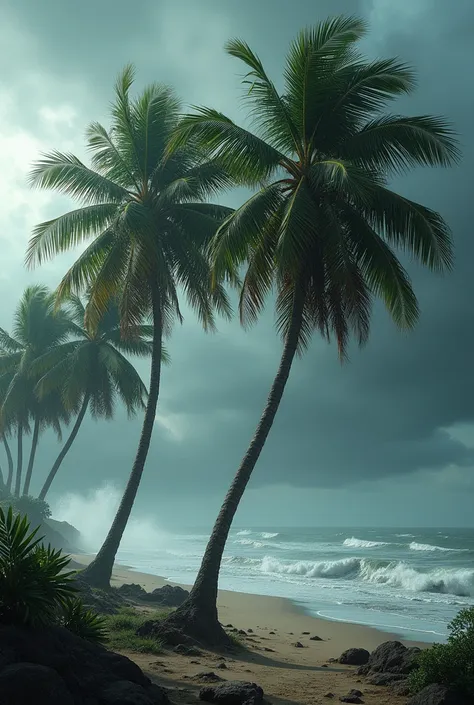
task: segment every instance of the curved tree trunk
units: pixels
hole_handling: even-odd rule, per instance
[[[19,497],[20,495],[21,482],[23,461],[23,428],[20,423],[18,427],[17,444],[17,468],[15,484],[15,496]]]
[[[13,460],[10,448],[6,437],[3,437],[3,441],[5,449],[7,455],[8,467],[8,474],[6,484],[6,488],[9,493],[11,493],[13,479],[13,475],[14,469]]]
[[[154,328],[149,392],[142,430],[137,452],[130,476],[120,504],[111,527],[103,544],[95,558],[85,570],[81,572],[81,577],[92,586],[108,590],[116,554],[129,519],[138,490],[147,457],[154,425],[159,394],[161,371],[162,341],[162,319],[161,304],[158,290],[155,284],[152,290],[153,316],[153,322]]]
[[[38,442],[39,437],[40,423],[39,419],[36,419],[34,425],[31,447],[28,465],[23,490],[23,495],[28,495],[34,463]]]
[[[89,404],[90,396],[90,392],[87,392],[84,397],[82,405],[73,427],[69,436],[59,454],[50,471],[38,497],[39,499],[44,500],[57,473],[63,461],[74,441],[76,437],[83,420]]]
[[[188,599],[163,624],[163,635],[166,640],[166,629],[172,626],[180,629],[199,641],[214,646],[227,643],[229,639],[219,623],[217,609],[218,579],[223,554],[231,525],[240,502],[272,426],[279,407],[297,348],[301,329],[304,301],[304,293],[300,290],[295,293],[291,322],[285,342],[279,367],[268,397],[266,405],[254,435],[226,496],[214,526],[202,560],[201,566]]]

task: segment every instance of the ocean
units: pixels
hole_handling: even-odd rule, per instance
[[[403,638],[427,642],[444,641],[447,635],[447,625],[461,608],[474,604],[474,529],[306,529],[270,527],[235,529],[230,534],[220,576],[221,589],[288,598],[312,615],[329,620],[352,622],[392,632]],[[145,550],[120,550],[118,560],[137,570],[163,576],[171,581],[190,584],[196,575],[209,534],[201,531],[168,535],[158,546]]]

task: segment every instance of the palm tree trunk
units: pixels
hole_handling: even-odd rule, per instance
[[[142,430],[135,459],[129,479],[120,504],[111,527],[103,544],[95,558],[87,568],[81,573],[81,577],[94,587],[105,589],[110,588],[110,580],[115,559],[121,540],[130,516],[138,490],[144,468],[150,444],[155,421],[156,411],[159,394],[161,371],[162,341],[162,316],[160,296],[157,286],[153,284],[152,291],[153,319],[154,328],[149,392]]]
[[[90,392],[87,392],[84,397],[82,405],[73,427],[69,436],[59,454],[50,471],[38,497],[39,499],[44,500],[57,473],[63,461],[75,439],[82,423],[90,401]]]
[[[266,405],[254,435],[226,496],[216,521],[202,560],[201,566],[189,597],[167,621],[168,625],[178,627],[202,643],[217,645],[227,642],[228,638],[219,623],[217,609],[218,579],[223,554],[228,536],[235,514],[275,419],[286,385],[297,349],[301,329],[304,304],[304,293],[301,289],[295,291],[291,323],[286,338],[279,367],[268,397]]]
[[[15,496],[20,497],[21,479],[22,475],[23,455],[23,427],[20,423],[18,427],[17,444],[17,468],[15,484]]]
[[[40,422],[38,417],[35,421],[34,426],[30,453],[28,465],[23,490],[23,495],[28,495],[34,463],[38,442],[39,436]]]
[[[11,492],[13,479],[13,473],[14,469],[13,460],[10,448],[6,437],[4,437],[3,440],[4,445],[7,456],[8,466],[8,473],[6,485],[6,488],[9,493]]]

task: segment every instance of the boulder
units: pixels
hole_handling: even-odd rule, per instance
[[[454,691],[444,685],[432,684],[425,688],[409,700],[408,705],[469,705],[473,703],[471,699],[464,698]]]
[[[94,705],[122,702],[127,705],[163,705],[167,702],[165,692],[155,688],[137,665],[126,657],[109,651],[101,646],[90,643],[59,627],[52,627],[36,630],[2,625],[0,629],[0,705],[20,705],[33,703],[37,705]],[[120,690],[121,697],[114,701],[111,696]],[[129,700],[122,696],[126,692],[130,695]]]
[[[205,702],[216,703],[220,705],[243,705],[244,703],[248,705],[258,705],[263,702],[263,698],[264,694],[262,688],[254,683],[237,681],[230,681],[219,685],[205,687],[200,690],[199,698]]]
[[[304,648],[304,645],[300,642],[298,641],[294,643],[293,646],[297,648]]]
[[[369,652],[367,650],[360,648],[352,648],[347,650],[340,656],[338,660],[340,664],[360,666],[368,663],[370,656]]]
[[[104,688],[100,695],[100,701],[101,705],[116,705],[120,702],[120,705],[167,705],[169,701],[165,693],[159,688],[146,691],[142,686],[126,681],[118,681]]]
[[[188,636],[178,629],[171,627],[164,628],[161,621],[151,620],[146,620],[136,631],[137,636],[148,638],[156,638],[163,642],[165,645],[175,647],[181,644],[186,645],[190,643],[190,640]]]
[[[221,682],[225,680],[213,672],[211,671],[209,672],[200,672],[193,677],[193,679],[202,682]]]
[[[74,700],[63,679],[53,669],[37,664],[20,662],[8,666],[0,672],[0,704],[5,705],[44,705],[74,705]]]
[[[133,599],[144,599],[148,594],[142,586],[138,584],[130,583],[132,584],[123,584],[115,589],[121,596]]]
[[[314,641],[322,641],[324,640],[320,637],[316,635],[313,636],[309,638],[311,639],[309,640]]]
[[[178,607],[190,596],[188,591],[178,586],[167,585],[156,589],[150,593],[146,593],[141,599],[164,606],[171,607]]]
[[[363,703],[363,701],[360,697],[364,694],[360,691],[355,689],[353,689],[345,696],[340,697],[339,699],[341,702],[350,703],[356,704]]]
[[[390,673],[408,675],[416,666],[416,659],[421,650],[416,647],[407,648],[401,642],[395,641],[389,641],[381,644],[372,652],[365,666],[359,670],[359,675],[366,675],[369,673]]]

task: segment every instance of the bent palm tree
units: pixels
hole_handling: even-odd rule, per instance
[[[170,619],[200,640],[217,641],[226,639],[217,619],[216,599],[221,560],[232,521],[275,418],[296,352],[304,352],[314,330],[337,341],[340,357],[344,360],[352,331],[361,345],[368,339],[372,299],[380,296],[397,326],[413,328],[418,316],[417,301],[408,277],[391,246],[407,251],[432,270],[442,270],[452,265],[452,245],[449,231],[439,214],[390,190],[386,184],[391,173],[419,165],[449,165],[459,157],[452,131],[443,119],[429,116],[409,117],[381,114],[389,100],[414,89],[414,76],[408,67],[392,59],[368,62],[355,53],[355,43],[365,33],[364,23],[355,18],[338,17],[301,32],[291,46],[286,61],[284,94],[280,96],[255,53],[242,41],[230,41],[227,51],[244,62],[249,69],[244,82],[250,86],[247,97],[257,129],[254,135],[215,110],[203,108],[184,119],[173,143],[175,147],[195,139],[212,151],[239,184],[261,188],[223,224],[212,243],[211,252],[216,280],[225,275],[234,277],[243,263],[248,264],[240,295],[240,313],[243,324],[255,321],[271,289],[276,289],[277,327],[283,338],[283,354],[259,424],[221,508],[188,601]]]
[[[56,398],[53,403],[39,404],[34,392],[36,381],[31,372],[32,365],[36,359],[47,351],[51,350],[68,337],[70,321],[62,309],[55,310],[55,298],[45,286],[31,286],[26,289],[14,314],[13,336],[0,328],[0,347],[3,351],[0,357],[0,385],[2,392],[1,422],[2,430],[15,427],[17,434],[17,466],[14,491],[16,496],[20,496],[23,465],[23,434],[30,431],[30,422],[33,421],[33,434],[27,473],[26,489],[28,489],[41,428],[52,424],[60,434],[60,422],[69,420],[67,413]]]
[[[125,339],[121,336],[119,311],[115,301],[110,301],[107,309],[92,333],[84,327],[85,308],[79,296],[70,296],[70,313],[74,326],[72,332],[77,339],[65,342],[36,360],[35,367],[39,374],[46,369],[35,388],[40,400],[49,398],[52,392],[61,394],[66,408],[77,413],[76,420],[68,437],[52,467],[39,495],[39,499],[44,500],[61,465],[76,437],[86,413],[89,408],[93,418],[112,418],[117,396],[125,405],[129,416],[133,416],[139,408],[145,410],[146,389],[137,371],[124,355],[148,356],[151,352],[153,331],[151,326],[137,326],[133,338]]]
[[[58,291],[60,299],[90,288],[90,298],[86,310],[86,326],[94,331],[111,298],[118,298],[122,329],[131,334],[146,316],[152,315],[153,337],[149,394],[137,453],[125,492],[109,533],[96,558],[82,574],[92,585],[108,586],[114,559],[134,503],[148,452],[154,424],[160,384],[163,334],[168,332],[175,318],[182,319],[178,293],[180,288],[206,330],[214,327],[214,310],[229,314],[229,306],[224,290],[220,287],[210,294],[210,269],[203,249],[230,209],[204,202],[210,195],[228,183],[221,166],[211,161],[204,162],[201,153],[191,144],[167,155],[169,137],[177,126],[180,104],[170,89],[161,85],[150,85],[136,100],[130,98],[134,70],[128,66],[117,80],[110,132],[95,122],[88,129],[88,146],[92,153],[91,169],[73,155],[52,152],[37,163],[32,172],[31,183],[37,187],[54,189],[79,201],[82,207],[36,227],[28,248],[27,263],[31,266],[92,238],[91,242],[64,277]]]

